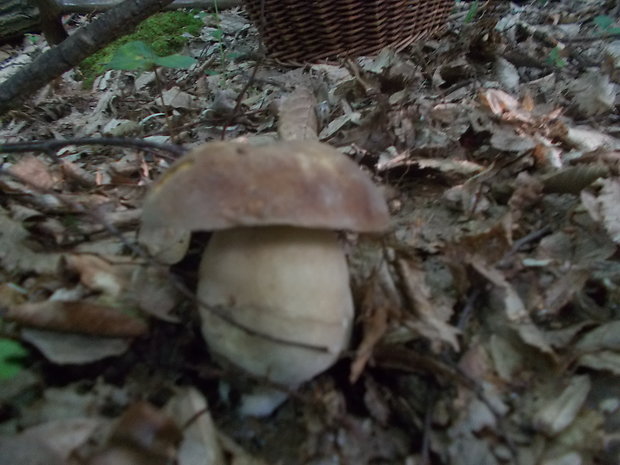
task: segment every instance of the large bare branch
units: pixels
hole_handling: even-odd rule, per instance
[[[61,20],[62,14],[77,13],[92,13],[106,11],[119,4],[122,0],[0,0],[0,42],[12,39],[28,32],[38,32],[42,30],[50,44],[57,44],[66,38],[66,34],[62,28]],[[164,8],[170,10],[187,8],[212,11],[216,8],[222,10],[240,5],[242,0],[176,0]]]
[[[37,58],[29,65],[21,69],[0,85],[0,116],[22,99],[27,98],[50,81],[76,66],[83,60],[116,39],[130,32],[142,21],[171,3],[173,0],[125,0],[102,15],[85,27],[81,28],[60,44],[52,48]]]

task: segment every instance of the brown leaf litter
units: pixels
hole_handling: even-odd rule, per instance
[[[358,316],[350,349],[336,366],[305,385],[269,419],[240,418],[234,409],[246,378],[232,367],[217,365],[199,335],[193,290],[198,257],[208,237],[169,230],[175,246],[160,248],[163,238],[138,236],[142,199],[148,185],[168,168],[171,159],[152,151],[100,146],[67,146],[56,153],[59,161],[39,155],[4,155],[0,181],[0,339],[20,341],[30,350],[21,373],[0,385],[0,465],[30,462],[73,465],[165,463],[398,464],[538,464],[542,465],[617,464],[620,453],[620,340],[619,333],[620,145],[616,123],[619,66],[615,43],[591,22],[598,15],[618,16],[615,2],[512,2],[498,18],[488,15],[469,24],[455,17],[444,37],[415,44],[398,54],[386,49],[374,57],[288,69],[268,63],[255,68],[256,33],[239,8],[221,13],[222,43],[206,33],[189,41],[187,53],[202,54],[200,68],[167,74],[166,110],[154,91],[152,74],[105,73],[92,91],[79,91],[70,72],[55,96],[49,92],[0,121],[0,140],[12,141],[86,136],[129,135],[163,143],[171,137],[163,113],[168,110],[176,139],[188,147],[225,136],[259,144],[277,139],[320,138],[353,159],[381,185],[392,212],[391,232],[377,239],[344,234]],[[242,57],[222,60],[220,46]],[[177,265],[176,245],[190,253]],[[470,3],[460,1],[456,7],[463,18]]]

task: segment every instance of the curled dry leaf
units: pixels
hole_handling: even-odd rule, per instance
[[[383,336],[387,330],[388,326],[388,316],[390,312],[390,307],[394,305],[381,289],[376,276],[368,284],[361,306],[361,317],[363,329],[363,337],[356,351],[355,357],[351,365],[349,380],[352,384],[357,381],[372,354],[373,349]]]
[[[415,317],[409,319],[405,322],[406,326],[429,340],[434,344],[439,342],[449,344],[454,350],[459,351],[459,346],[458,338],[460,331],[446,322],[451,318],[453,310],[445,305],[441,305],[432,299],[431,290],[426,282],[424,272],[410,261],[400,259],[398,263],[398,270],[402,278],[406,294],[413,306]]]
[[[620,351],[620,321],[612,321],[599,326],[581,337],[574,347],[579,353],[590,353],[605,350]]]
[[[572,148],[586,152],[592,152],[599,149],[612,150],[618,150],[620,147],[620,141],[613,137],[585,126],[568,126],[561,122],[556,122],[550,128],[550,136],[560,140]]]
[[[81,282],[87,287],[95,291],[104,293],[114,298],[119,295],[125,284],[123,277],[120,275],[118,267],[111,263],[95,255],[85,254],[73,254],[66,257],[66,261],[67,267],[79,273]]]
[[[585,354],[579,357],[577,364],[582,367],[588,368],[593,370],[606,371],[620,376],[620,353],[611,351],[600,351],[600,352],[589,354]]]
[[[177,460],[178,465],[223,465],[225,461],[218,434],[218,430],[213,422],[206,399],[197,389],[187,388],[179,391],[168,403],[165,408],[168,413],[183,430],[183,438],[180,445]]]
[[[546,400],[540,411],[535,415],[534,422],[535,426],[540,430],[552,436],[557,434],[569,426],[575,419],[582,407],[592,386],[588,376],[575,376],[570,382],[568,386],[558,396],[556,391],[553,393],[553,397]]]
[[[142,263],[130,260],[118,261],[120,257],[110,256],[106,258],[92,254],[73,254],[66,257],[67,266],[79,273],[81,282],[88,288],[103,294],[107,302],[111,300],[119,306],[137,307],[144,312],[150,315],[166,321],[175,322],[179,320],[169,313],[176,305],[179,299],[178,293],[174,287],[167,269],[163,267],[147,266]],[[189,232],[186,237],[189,241]]]
[[[179,322],[179,318],[173,314],[171,312],[180,300],[180,293],[174,285],[169,271],[161,267],[145,266],[134,266],[129,286],[127,290],[126,299],[131,304],[135,303],[145,314],[152,316],[164,321],[173,322]]]
[[[188,250],[191,236],[189,231],[177,229],[169,227],[151,228],[142,226],[139,232],[138,241],[158,263],[167,264],[175,264],[182,260]]]
[[[21,338],[41,351],[46,358],[52,362],[60,365],[69,364],[83,364],[90,363],[110,357],[120,355],[127,351],[130,345],[129,339],[123,338],[116,338],[88,336],[33,329],[22,329]]]
[[[0,437],[0,465],[15,465],[19,464],[38,465],[53,465],[58,464],[67,465],[69,457],[75,449],[82,445],[93,433],[103,421],[92,418],[71,418],[71,419],[51,421],[29,428],[17,435]]]
[[[544,186],[545,192],[552,193],[566,193],[577,194],[598,179],[609,175],[609,170],[605,165],[599,164],[581,165],[564,168],[544,176],[542,181]]]
[[[5,318],[25,326],[48,330],[107,337],[136,337],[145,334],[148,326],[140,319],[123,314],[117,309],[107,306],[87,301],[44,301],[46,302],[26,303],[8,308],[5,313]]]
[[[510,128],[499,127],[494,129],[490,140],[491,146],[501,151],[516,152],[522,152],[531,150],[535,148],[537,144],[533,137],[523,133],[519,133]]]
[[[173,88],[163,91],[162,96],[165,107],[171,107],[169,108],[190,110],[200,108],[200,102],[198,98],[186,92],[182,91],[177,87],[173,87]]]
[[[603,223],[610,237],[616,244],[620,244],[620,182],[617,178],[603,181],[603,187],[599,196],[600,208],[603,220]]]
[[[471,258],[470,263],[474,269],[495,286],[501,298],[500,302],[503,308],[502,309],[509,325],[514,329],[522,340],[527,344],[537,348],[542,352],[554,356],[554,351],[546,340],[541,330],[533,323],[524,303],[515,289],[498,270],[485,264],[480,258]]]
[[[483,105],[489,109],[492,113],[506,121],[516,121],[526,123],[533,123],[534,119],[529,112],[522,109],[520,104],[517,99],[506,93],[497,89],[488,89],[480,94],[480,99]]]
[[[10,218],[5,210],[0,207],[0,238],[0,263],[3,269],[15,272],[36,272],[42,274],[53,274],[57,272],[62,255],[58,253],[39,253],[34,251],[27,245],[26,241],[29,237],[29,233],[23,228],[22,224]]]
[[[572,94],[578,111],[582,116],[589,117],[605,113],[614,109],[616,97],[616,87],[614,83],[610,82],[609,76],[598,71],[589,71],[573,82],[570,88]]]
[[[172,419],[146,402],[138,402],[127,409],[120,418],[103,448],[84,461],[88,465],[165,465],[171,463],[176,457],[178,445],[181,439],[181,431]]]

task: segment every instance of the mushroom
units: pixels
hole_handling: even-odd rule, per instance
[[[176,162],[151,188],[143,208],[143,229],[167,228],[176,231],[214,231],[202,258],[197,291],[203,334],[212,354],[253,375],[293,389],[331,366],[348,344],[354,313],[346,258],[336,231],[381,232],[388,226],[389,212],[381,192],[356,164],[330,146],[314,141],[280,142],[258,147],[233,142],[213,142],[198,147]],[[274,388],[264,388],[243,399],[242,412],[255,415],[267,415],[286,398],[286,394]]]

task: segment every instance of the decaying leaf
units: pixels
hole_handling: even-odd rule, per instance
[[[521,298],[513,287],[498,270],[487,266],[481,260],[473,259],[470,263],[478,272],[495,285],[499,293],[503,309],[511,327],[516,331],[524,342],[550,355],[554,354],[553,350],[545,339],[544,335],[534,324]]]
[[[606,371],[620,376],[620,353],[615,351],[602,350],[595,353],[587,353],[580,356],[577,362],[579,366],[601,371]]]
[[[87,301],[67,301],[50,300],[42,302],[31,302],[8,308],[4,316],[9,319],[21,325],[40,329],[106,337],[135,337],[145,334],[147,330],[146,324],[141,319],[124,314],[120,310],[104,305]]]
[[[409,261],[399,260],[398,265],[399,271],[402,277],[407,295],[414,307],[415,318],[410,318],[405,322],[406,326],[429,340],[434,344],[439,342],[446,343],[455,350],[459,350],[458,336],[460,332],[457,328],[447,323],[453,311],[450,307],[440,305],[432,299],[430,289],[426,283],[424,272]]]
[[[203,395],[195,389],[187,388],[179,391],[166,405],[165,410],[183,430],[183,438],[179,446],[177,461],[178,465],[220,465],[226,463],[220,443],[217,429],[213,422],[207,402]]]
[[[15,272],[30,272],[32,271],[43,274],[53,274],[57,272],[62,254],[51,252],[37,252],[30,248],[27,243],[29,236],[28,232],[24,229],[21,223],[17,222],[10,218],[4,209],[0,207],[0,263],[3,269]]]
[[[118,297],[125,285],[126,279],[121,275],[121,271],[119,267],[95,255],[85,254],[72,254],[66,257],[66,263],[68,268],[79,273],[81,282],[88,288],[98,292],[104,293],[111,297]]]
[[[195,96],[181,90],[177,86],[163,91],[163,101],[165,106],[177,109],[191,110],[192,109],[200,108],[200,100]]]
[[[588,71],[572,83],[571,89],[577,108],[582,116],[590,117],[607,112],[612,110],[615,104],[616,90],[616,86],[610,80],[608,75],[595,71]]]
[[[537,143],[532,137],[526,134],[519,134],[509,128],[496,128],[493,132],[490,143],[493,147],[499,150],[511,152],[522,152],[534,149],[536,147]]]
[[[28,185],[42,190],[50,190],[56,183],[56,181],[51,174],[50,167],[38,158],[31,156],[23,158],[9,169],[9,172],[21,180],[28,183]]]
[[[279,105],[278,112],[279,116],[278,123],[278,134],[282,140],[305,140],[309,139],[318,140],[318,122],[315,110],[317,103],[315,96],[309,88],[303,87],[299,87],[282,99]]]
[[[129,407],[121,416],[106,442],[101,449],[85,460],[86,465],[167,465],[176,457],[178,445],[181,439],[181,431],[174,421],[165,414],[146,402],[137,402]]]
[[[583,189],[590,185],[597,179],[609,175],[609,170],[606,166],[597,164],[591,165],[583,165],[568,167],[544,176],[542,181],[546,192],[557,193],[568,193],[577,194]]]
[[[616,244],[620,244],[620,180],[616,179],[603,180],[603,186],[599,198],[602,217],[604,226],[611,238]]]
[[[553,134],[571,147],[587,152],[591,152],[599,149],[616,150],[620,147],[620,141],[613,137],[600,131],[595,130],[584,126],[566,126],[562,124],[556,124],[553,129]]]
[[[47,359],[54,363],[62,365],[67,364],[84,364],[123,354],[130,347],[130,341],[125,338],[118,338],[96,337],[34,329],[23,329],[20,334],[23,340],[30,343],[40,350]]]
[[[170,313],[179,301],[179,295],[175,288],[170,275],[168,269],[162,266],[148,266],[136,260],[126,259],[116,256],[99,256],[92,254],[71,254],[66,257],[67,267],[79,273],[81,282],[90,289],[102,294],[101,300],[112,303],[116,306],[132,308],[136,307],[148,314],[163,320],[172,322],[179,321]],[[185,236],[189,241],[189,235]]]
[[[517,99],[503,91],[495,89],[488,89],[480,94],[480,99],[483,105],[487,107],[493,114],[505,120],[512,121],[519,121],[529,123],[533,122],[533,119],[529,113],[521,109],[521,106]]]
[[[362,311],[361,317],[363,328],[363,338],[356,351],[355,357],[352,363],[349,377],[350,383],[355,383],[358,379],[371,356],[373,348],[380,340],[388,329],[388,316],[390,311],[389,307],[395,304],[383,293],[376,276],[368,283],[363,301],[361,305]]]
[[[188,249],[191,236],[190,232],[171,228],[150,228],[142,227],[139,232],[138,239],[139,243],[144,246],[153,259],[162,264],[174,264],[182,260]]]
[[[620,351],[620,321],[610,321],[588,332],[578,340],[574,349],[580,353],[586,353],[595,352],[603,350],[607,350]]]
[[[66,465],[72,452],[87,440],[102,422],[95,418],[72,418],[70,419],[51,421],[29,428],[17,435],[0,437],[0,465],[15,465],[19,464],[38,465]]]
[[[534,422],[536,427],[545,433],[554,436],[569,426],[574,420],[582,407],[591,388],[590,378],[587,376],[575,376],[570,381],[567,387],[558,396],[555,392],[552,398],[547,399],[541,406],[541,409],[535,416]]]

